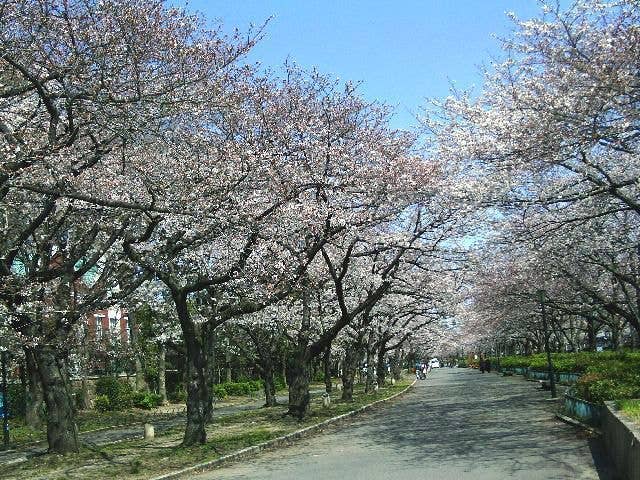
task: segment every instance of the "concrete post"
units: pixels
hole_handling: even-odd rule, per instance
[[[153,440],[155,436],[154,427],[152,424],[145,423],[144,426],[144,439],[147,440]]]

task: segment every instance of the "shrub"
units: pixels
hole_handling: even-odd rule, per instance
[[[229,396],[238,396],[249,395],[251,392],[251,388],[248,382],[227,382],[223,384],[225,390]]]
[[[77,409],[82,410],[85,406],[85,402],[86,398],[85,391],[82,387],[80,387],[76,389],[75,388],[74,393],[75,405]]]
[[[617,357],[609,357],[608,361],[593,362],[587,369],[585,374],[581,376],[576,384],[575,393],[580,398],[596,403],[612,400],[627,399],[640,397],[640,358],[635,355],[622,354]]]
[[[170,401],[173,403],[183,403],[186,401],[187,397],[187,393],[183,385],[179,385],[169,396]]]
[[[242,396],[249,395],[253,392],[259,391],[263,388],[263,384],[262,380],[248,380],[241,382],[226,382],[219,384],[213,386],[213,393],[216,397],[221,399],[230,396]]]
[[[287,386],[285,380],[282,376],[283,375],[276,375],[274,378],[274,382],[276,390],[282,390],[286,388]]]
[[[213,394],[216,398],[221,399],[225,398],[228,395],[224,385],[222,384],[218,384],[213,386]]]
[[[106,395],[97,395],[94,404],[94,408],[99,411],[103,412],[110,411],[111,409],[111,403],[108,396]]]
[[[139,408],[146,409],[151,409],[159,406],[161,402],[161,396],[157,394],[149,392],[134,392],[132,396],[132,402],[134,406]]]
[[[505,356],[500,359],[501,368],[525,368],[529,366],[530,361],[530,357],[524,356]]]
[[[133,387],[127,382],[123,382],[114,377],[107,376],[99,378],[96,383],[96,396],[104,395],[109,398],[110,409],[115,411],[130,408],[133,404]]]
[[[20,383],[12,383],[7,385],[9,417],[22,417],[25,415],[26,401],[24,395],[24,389]]]

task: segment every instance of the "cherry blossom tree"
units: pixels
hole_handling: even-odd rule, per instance
[[[62,453],[78,451],[73,408],[66,381],[65,345],[74,324],[88,311],[115,301],[139,284],[132,265],[122,257],[121,244],[125,235],[147,210],[179,210],[178,205],[153,205],[157,187],[145,182],[138,163],[128,161],[141,151],[140,145],[155,140],[211,100],[211,92],[219,92],[235,70],[229,66],[250,47],[253,40],[224,39],[218,32],[205,29],[200,19],[159,3],[122,1],[96,2],[45,2],[5,0],[0,6],[0,98],[1,112],[0,214],[2,218],[0,241],[0,299],[10,308],[12,328],[18,332],[25,347],[33,350],[47,405],[49,450]]]

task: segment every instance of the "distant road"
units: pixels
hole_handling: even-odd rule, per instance
[[[598,441],[590,439],[580,431],[554,419],[552,412],[555,405],[545,400],[550,394],[536,390],[535,385],[516,377],[502,377],[495,374],[481,374],[476,370],[442,368],[432,372],[427,380],[418,382],[414,390],[392,404],[359,417],[348,426],[334,427],[325,433],[306,439],[295,445],[261,454],[252,459],[189,478],[231,480],[390,480],[504,480],[612,480]]]

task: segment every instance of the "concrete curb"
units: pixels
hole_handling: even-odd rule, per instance
[[[249,447],[240,450],[211,461],[204,462],[181,470],[168,473],[157,477],[154,477],[150,480],[170,480],[177,479],[187,474],[203,471],[214,468],[228,462],[242,458],[259,452],[264,450],[283,445],[288,444],[297,439],[303,438],[321,430],[325,427],[343,420],[357,415],[379,404],[390,401],[405,393],[416,384],[416,379],[410,385],[403,390],[387,398],[381,399],[350,412],[329,419],[322,422],[265,442]]]
[[[580,428],[589,432],[596,435],[602,435],[602,431],[596,428],[579,421],[571,417],[566,416],[556,412],[555,417],[558,419],[572,426]]]

